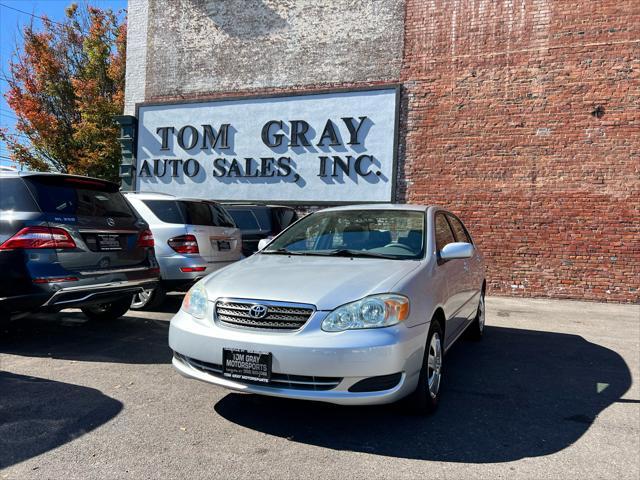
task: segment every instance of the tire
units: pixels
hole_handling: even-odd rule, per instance
[[[145,289],[138,294],[134,294],[131,303],[130,308],[134,310],[142,310],[155,308],[163,304],[166,297],[166,292],[164,288],[160,286],[153,289]]]
[[[481,294],[476,315],[476,316],[472,323],[467,330],[467,338],[474,341],[480,341],[483,337],[485,324],[486,314],[485,299],[485,295],[484,290]]]
[[[127,296],[119,300],[108,303],[93,305],[81,308],[82,312],[92,321],[110,321],[115,320],[124,315],[129,310],[131,302],[131,296]]]
[[[409,408],[413,414],[425,415],[433,413],[437,408],[439,401],[442,383],[444,351],[443,346],[443,336],[441,327],[438,321],[434,320],[431,324],[426,345],[422,368],[420,372],[418,385],[416,389],[407,399]]]

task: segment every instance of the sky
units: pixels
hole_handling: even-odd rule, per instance
[[[9,86],[4,79],[9,73],[9,63],[16,46],[16,42],[20,43],[20,32],[23,27],[33,21],[37,29],[41,22],[38,17],[44,15],[54,21],[64,20],[65,14],[65,8],[73,3],[94,5],[104,9],[111,9],[115,11],[127,8],[127,0],[68,0],[0,0],[0,66],[2,70],[0,74],[0,127],[13,131],[15,123],[15,115],[6,102],[4,95]],[[4,142],[0,141],[0,165],[13,165],[8,158],[9,153]]]

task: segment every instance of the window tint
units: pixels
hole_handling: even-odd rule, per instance
[[[223,208],[216,204],[210,203],[209,205],[212,211],[213,221],[216,226],[227,227],[235,227],[235,224],[233,220],[227,213]]]
[[[291,209],[285,208],[275,208],[272,210],[273,230],[274,235],[279,233],[297,220],[297,215],[295,211]]]
[[[68,214],[82,216],[134,217],[133,211],[121,193],[112,189],[117,187],[96,180],[53,176],[46,177],[30,177],[24,180],[30,186],[38,204],[43,212],[57,214]]]
[[[5,210],[29,212],[35,212],[39,210],[27,188],[20,178],[7,178],[5,179],[0,179],[0,210]]]
[[[261,230],[272,231],[272,227],[271,210],[268,208],[262,208],[257,208],[251,210],[256,217]]]
[[[217,226],[213,221],[212,212],[207,203],[201,202],[179,201],[185,215],[186,223],[191,225],[212,226]]]
[[[259,230],[259,226],[256,218],[251,211],[243,210],[227,209],[228,213],[231,215],[235,222],[238,227],[243,230]]]
[[[175,224],[185,224],[183,216],[177,202],[172,200],[144,200],[143,203],[152,211],[155,216],[163,222]]]
[[[444,215],[442,214],[436,214],[435,219],[435,228],[436,248],[438,252],[445,246],[450,243],[455,242],[454,238],[448,223]]]
[[[470,238],[460,220],[455,217],[451,215],[446,215],[449,221],[455,236],[456,242],[461,242],[472,243]]]

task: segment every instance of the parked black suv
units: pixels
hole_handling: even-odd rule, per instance
[[[153,250],[153,237],[147,225],[132,208],[120,192],[117,184],[92,178],[60,174],[1,172],[0,178],[0,321],[36,310],[55,311],[71,307],[80,308],[90,319],[105,320],[118,318],[128,310],[133,294],[156,285],[159,273]]]
[[[243,254],[247,256],[251,255],[257,251],[259,241],[264,238],[272,237],[278,234],[298,219],[298,215],[293,208],[282,206],[258,205],[236,204],[224,204],[223,206],[233,219],[237,227],[241,230],[243,243]]]

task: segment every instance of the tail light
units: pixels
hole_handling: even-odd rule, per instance
[[[188,234],[176,237],[169,239],[167,243],[172,249],[178,253],[185,254],[195,254],[199,253],[198,243],[196,237]]]
[[[196,267],[180,267],[181,272],[187,273],[198,272],[202,272],[206,270],[206,266],[200,266]]]
[[[154,247],[154,238],[152,233],[151,230],[147,229],[139,233],[137,243],[137,247],[147,247],[151,248]]]
[[[32,283],[37,284],[59,283],[64,282],[78,281],[79,279],[76,277],[69,276],[67,277],[40,277],[32,279]]]
[[[33,227],[25,227],[0,245],[0,250],[25,249],[63,249],[76,248],[76,243],[66,230],[60,228],[35,226]]]

